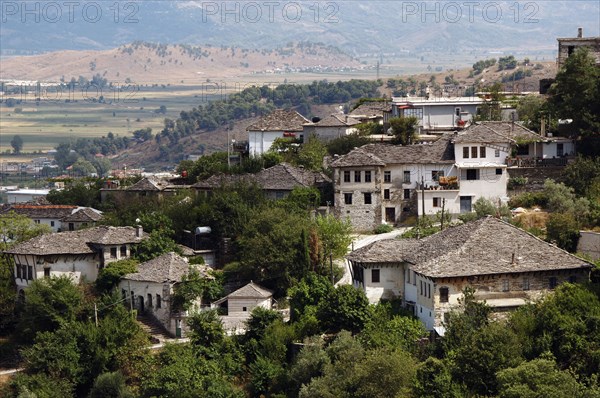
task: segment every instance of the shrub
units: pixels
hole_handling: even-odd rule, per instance
[[[374,233],[376,234],[380,234],[392,232],[393,230],[393,226],[389,224],[380,224],[374,229]]]

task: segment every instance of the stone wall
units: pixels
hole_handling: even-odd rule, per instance
[[[590,257],[595,261],[600,259],[600,232],[584,231],[580,231],[580,238],[578,242],[577,251],[582,253]]]
[[[558,182],[563,182],[562,173],[564,169],[563,167],[532,167],[528,168],[509,168],[508,171],[509,178],[522,177],[527,178],[528,181],[526,185],[512,190],[507,191],[509,196],[514,196],[520,193],[527,192],[539,191],[543,189],[543,186],[546,179],[552,179]]]

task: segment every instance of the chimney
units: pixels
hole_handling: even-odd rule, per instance
[[[583,36],[583,29],[584,28],[580,27],[578,29],[578,34],[577,38],[582,38]]]
[[[512,253],[512,258],[511,265],[515,265],[516,264],[515,259],[515,252]]]
[[[137,238],[141,238],[143,234],[143,229],[141,225],[137,225],[136,228],[136,236]]]

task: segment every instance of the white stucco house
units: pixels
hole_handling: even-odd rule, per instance
[[[260,117],[259,120],[247,127],[249,148],[249,152],[251,156],[258,156],[268,152],[276,138],[284,138],[295,139],[302,143],[303,137],[303,125],[310,122],[310,121],[296,111],[290,110],[277,109],[267,115]]]
[[[190,265],[187,259],[175,253],[170,252],[138,265],[138,272],[124,275],[119,283],[119,288],[124,299],[131,300],[131,307],[135,308],[140,315],[148,316],[154,319],[171,335],[179,338],[184,337],[188,329],[186,321],[189,313],[201,310],[202,304],[202,297],[197,297],[189,311],[181,311],[173,307],[173,296],[176,285],[182,282],[182,278],[189,273],[192,268],[198,271],[203,278],[211,279],[215,278],[210,273],[210,268],[203,265]]]
[[[475,298],[486,302],[497,313],[508,311],[542,297],[563,282],[588,282],[592,264],[538,238],[504,221],[489,217],[462,225],[448,228],[443,231],[420,240],[412,239],[385,240],[376,242],[350,253],[347,257],[351,265],[354,285],[364,290],[370,302],[375,303],[383,299],[400,299],[403,305],[422,321],[428,330],[437,330],[441,335],[449,312],[457,308],[465,287],[475,289]]]
[[[37,224],[49,225],[53,232],[69,231],[73,231],[81,228],[93,226],[102,219],[102,212],[93,208],[68,205],[30,204],[14,204],[8,206],[2,210],[2,213],[14,212],[32,219]]]
[[[224,314],[220,316],[225,329],[231,333],[239,333],[245,331],[245,321],[249,319],[253,310],[258,307],[269,309],[273,309],[273,292],[251,281],[251,282],[237,290],[211,304],[211,308],[220,309]]]
[[[473,120],[473,116],[477,114],[477,109],[485,100],[476,96],[471,97],[393,97],[392,104],[391,117],[404,117],[413,116],[417,118],[420,133],[425,134],[438,132],[451,131],[468,124]]]
[[[100,269],[111,262],[130,258],[132,247],[147,237],[143,232],[141,227],[122,227],[101,226],[74,231],[45,234],[15,245],[5,252],[12,260],[14,268],[14,276],[19,294],[23,294],[32,281],[40,278],[67,275],[76,283],[83,281],[92,282],[96,280]]]

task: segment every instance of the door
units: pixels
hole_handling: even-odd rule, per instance
[[[460,199],[460,213],[468,213],[472,211],[472,197],[470,196],[461,196]]]
[[[144,313],[144,297],[140,295],[139,297],[138,295],[139,306],[140,314]]]
[[[558,144],[557,145],[557,157],[562,157],[564,154],[564,144],[560,143]]]
[[[393,207],[389,207],[385,208],[385,218],[386,222],[393,223],[395,223],[396,219],[395,212],[395,208]]]

